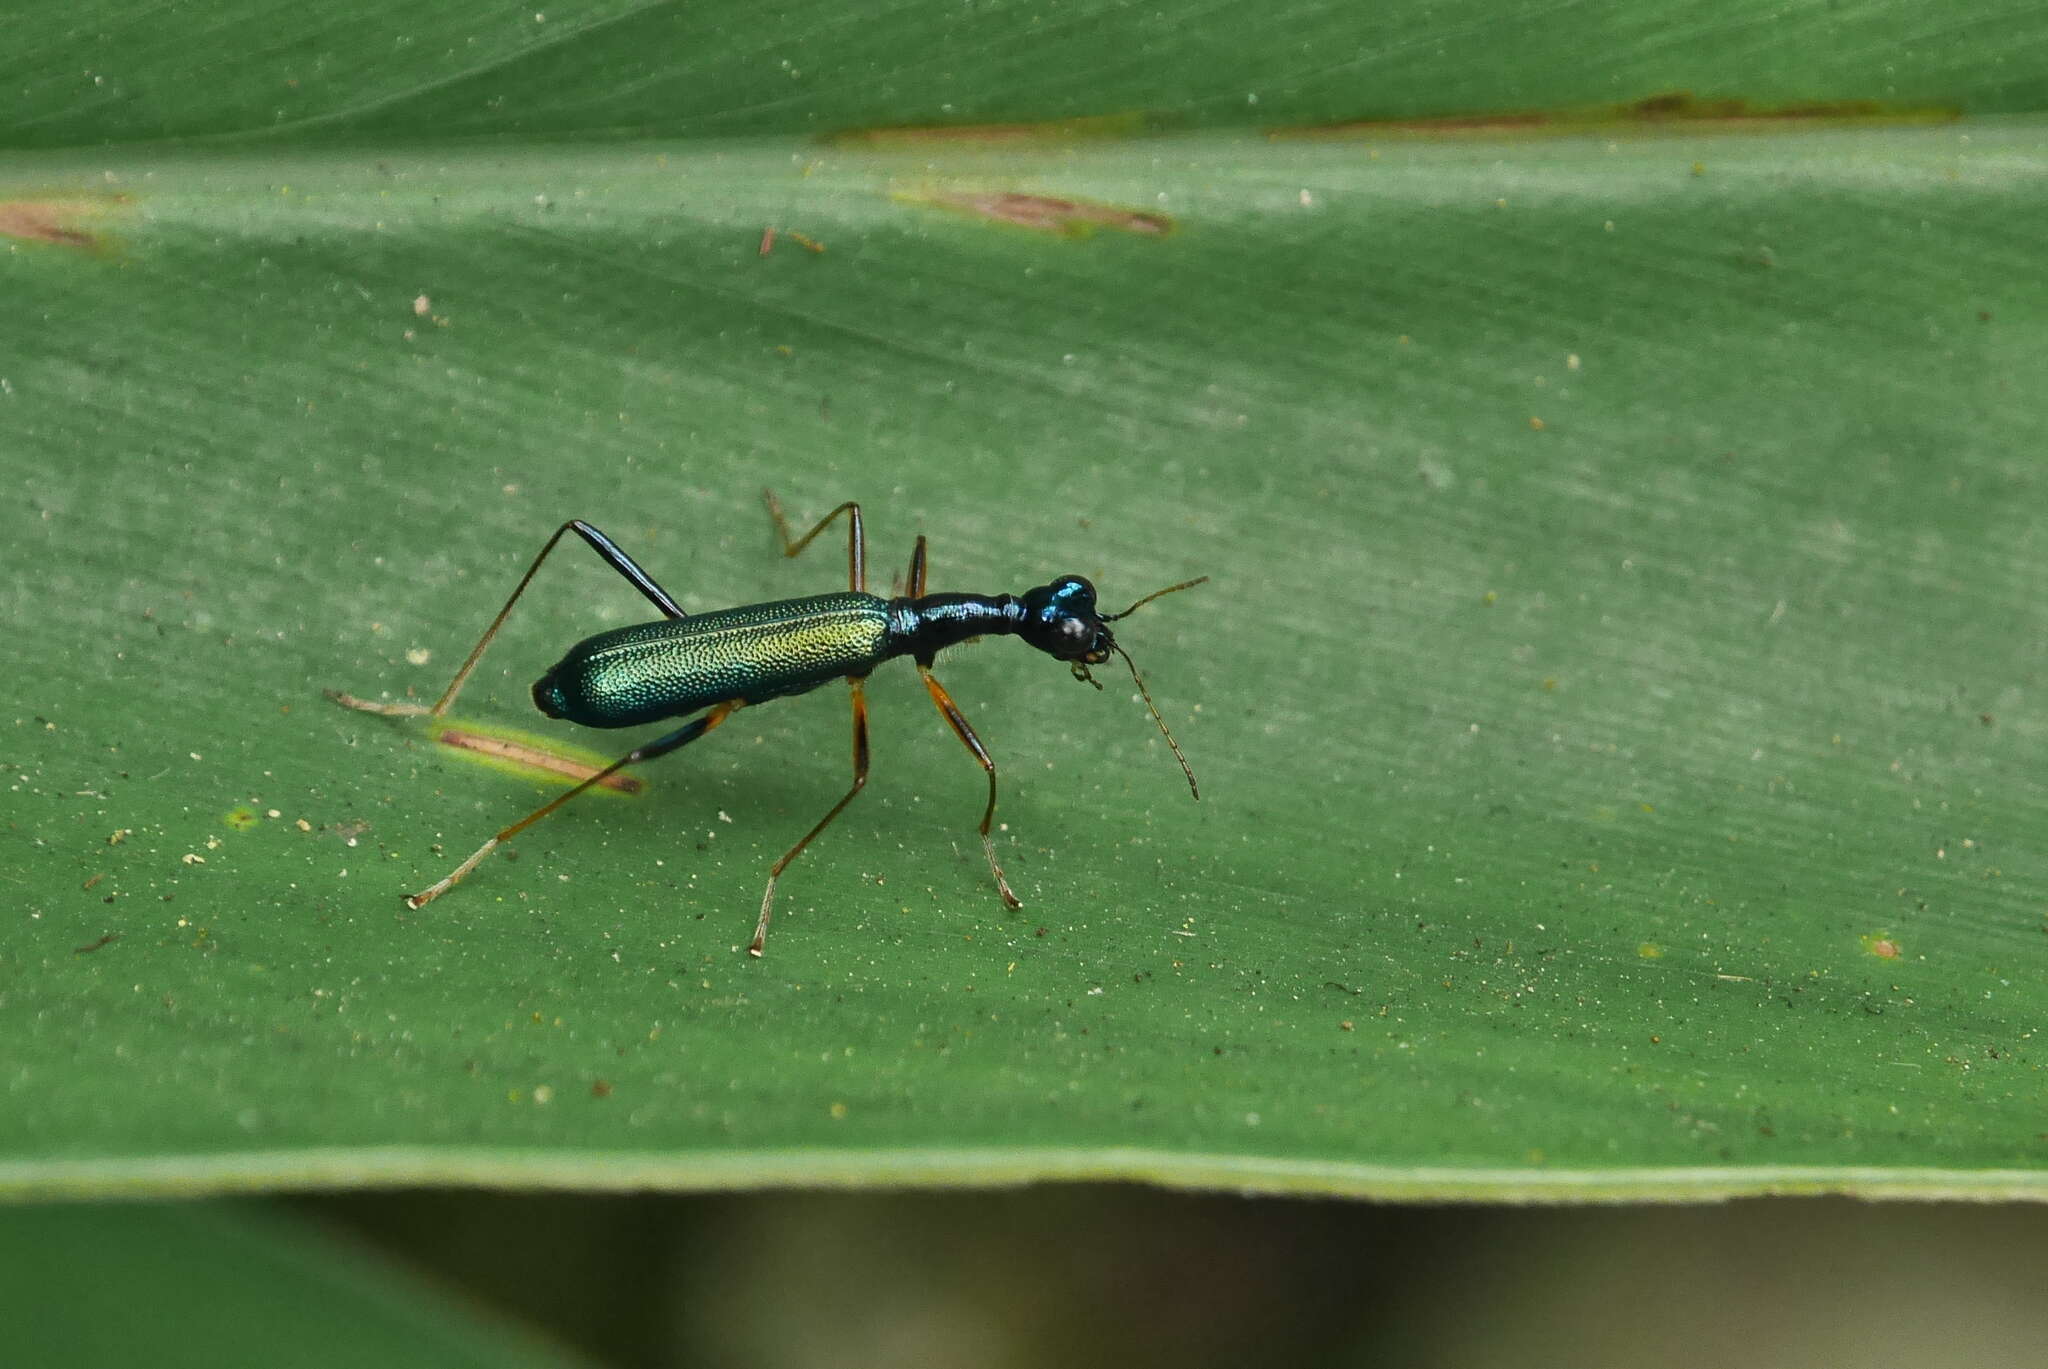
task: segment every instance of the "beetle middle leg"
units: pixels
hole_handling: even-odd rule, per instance
[[[836,518],[843,514],[849,515],[849,532],[848,553],[850,590],[866,593],[864,532],[859,503],[851,501],[841,504],[798,539],[792,539],[781,504],[773,491],[764,489],[764,499],[783,547],[785,557],[794,558]]]
[[[849,676],[853,723],[853,755],[854,777],[849,789],[823,818],[773,865],[764,894],[756,930],[748,949],[750,956],[761,957],[770,919],[777,882],[781,874],[794,860],[839,814],[863,788],[868,778],[870,756],[863,676]]]
[[[906,596],[914,599],[922,597],[926,592],[926,575],[927,569],[925,536],[920,534],[916,540],[907,578]]]

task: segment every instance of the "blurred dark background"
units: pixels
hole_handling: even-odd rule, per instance
[[[383,1252],[451,1292],[604,1364],[629,1369],[675,1366],[1056,1365],[1443,1365],[2029,1366],[2048,1364],[2048,1207],[1862,1203],[1843,1199],[1752,1200],[1705,1207],[1431,1207],[1190,1194],[1117,1186],[1050,1186],[994,1192],[579,1197],[426,1192],[296,1198],[288,1205]]]

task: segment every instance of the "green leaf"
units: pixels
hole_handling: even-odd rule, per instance
[[[774,7],[719,0],[674,6],[598,0],[571,8],[365,0],[346,15],[268,0],[214,0],[165,12],[74,0],[15,7],[0,82],[14,100],[6,146],[47,147],[221,138],[407,146],[442,138],[727,137],[828,134],[883,125],[951,125],[1121,118],[1178,130],[1263,127],[1628,104],[1681,91],[1771,105],[1868,100],[1996,114],[2039,112],[2043,16],[2038,6],[2011,0],[1951,12],[1859,1],[1788,7],[1774,0],[1727,0],[1711,6],[1584,0],[1566,7],[1510,6],[1487,0],[1365,6],[1282,0],[1252,9],[1070,0],[1055,6],[1000,0],[967,5],[899,3],[852,11],[809,5]]]
[[[580,1362],[407,1277],[303,1220],[224,1204],[102,1205],[15,1208],[0,1225],[0,1260],[10,1273],[0,1286],[10,1356],[15,1362],[92,1368],[143,1363],[164,1366],[363,1366],[564,1366]]]
[[[0,333],[0,470],[23,495],[0,557],[0,607],[17,673],[0,869],[17,911],[0,947],[0,1191],[39,1195],[443,1181],[588,1188],[997,1182],[1063,1176],[1399,1196],[1698,1196],[1761,1191],[2041,1194],[2042,859],[2039,383],[2048,339],[2035,245],[2048,147],[2032,120],[1956,127],[1518,139],[1186,137],[1016,146],[718,141],[110,153],[52,152],[0,162],[8,329]],[[1117,602],[1208,573],[1119,628],[1203,784],[1198,806],[1129,685],[1087,692],[1012,641],[987,641],[938,665],[1001,768],[1000,852],[1026,910],[999,907],[974,835],[984,780],[902,666],[873,679],[874,782],[784,877],[767,959],[742,955],[768,867],[847,787],[847,707],[836,688],[740,714],[714,737],[648,769],[644,797],[578,801],[420,911],[399,902],[553,793],[320,693],[434,697],[549,532],[572,515],[606,528],[694,611],[839,587],[836,545],[780,561],[758,498],[772,484],[800,519],[863,500],[879,584],[930,536],[934,589],[1014,590],[1075,570]],[[466,718],[538,730],[527,685],[576,638],[646,615],[646,605],[573,543],[539,578],[460,703]],[[245,131],[241,87],[202,87],[169,131]],[[322,127],[379,134],[375,99]],[[861,124],[919,112],[877,100]]]

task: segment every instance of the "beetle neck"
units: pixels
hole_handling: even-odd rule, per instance
[[[978,636],[1016,634],[1026,618],[1021,600],[1007,594],[991,596],[967,593],[940,593],[911,598],[893,598],[889,603],[890,632],[892,655],[910,655],[921,664],[929,665],[938,652]]]

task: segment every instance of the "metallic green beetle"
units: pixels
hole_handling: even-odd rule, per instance
[[[405,901],[415,909],[444,893],[475,869],[498,845],[624,768],[680,749],[719,726],[741,707],[809,691],[833,679],[846,678],[852,692],[854,782],[831,810],[772,866],[749,953],[762,955],[779,876],[865,786],[869,766],[864,680],[875,667],[899,655],[912,657],[936,706],[988,775],[989,794],[978,831],[1003,903],[1020,908],[996,856],[991,834],[996,798],[996,767],[971,726],[931,671],[937,652],[980,635],[1011,635],[1069,665],[1076,679],[1096,684],[1088,668],[1120,655],[1198,799],[1196,779],[1129,657],[1106,626],[1160,596],[1206,582],[1206,575],[1161,589],[1116,614],[1098,613],[1094,586],[1078,575],[1064,575],[1020,595],[926,594],[926,539],[916,539],[905,596],[885,600],[866,591],[864,530],[858,503],[842,503],[801,538],[793,540],[773,491],[763,493],[786,555],[793,558],[841,514],[848,518],[849,591],[690,615],[608,536],[580,519],[564,523],[548,540],[435,706],[378,703],[330,692],[345,706],[383,714],[441,716],[449,708],[545,559],[565,534],[573,531],[663,614],[663,620],[603,632],[576,644],[532,686],[534,704],[549,716],[599,728],[625,727],[694,714],[681,728],[634,749],[491,838],[447,877]]]

